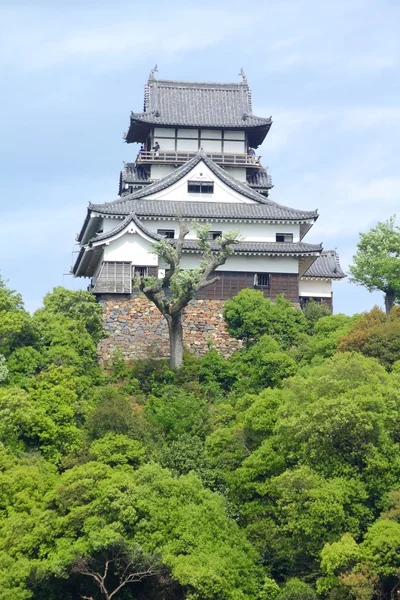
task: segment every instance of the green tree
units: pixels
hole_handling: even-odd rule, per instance
[[[322,302],[318,302],[311,298],[305,304],[302,308],[303,312],[308,324],[308,329],[309,333],[313,334],[314,327],[318,320],[323,317],[330,316],[332,312],[331,308]]]
[[[354,351],[359,352],[367,356],[375,358],[389,370],[396,361],[400,360],[400,307],[395,305],[389,314],[386,314],[377,307],[362,315],[352,326],[348,333],[338,340],[338,351]]]
[[[7,358],[15,349],[29,345],[36,345],[38,342],[38,334],[30,315],[24,308],[22,297],[19,293],[9,289],[0,275],[0,353],[4,354]]]
[[[223,498],[204,489],[193,473],[176,479],[157,465],[145,465],[135,470],[127,466],[113,468],[102,463],[90,462],[65,471],[53,485],[52,489],[38,499],[34,498],[25,506],[18,505],[18,494],[12,501],[13,511],[0,523],[0,579],[10,599],[15,591],[21,588],[30,591],[23,598],[35,598],[41,590],[54,588],[58,581],[63,581],[63,598],[69,586],[75,585],[70,572],[81,573],[80,595],[93,596],[96,588],[85,570],[103,574],[109,561],[110,587],[106,586],[110,596],[114,580],[120,580],[122,568],[135,551],[144,552],[141,556],[158,557],[158,564],[164,567],[179,584],[185,598],[211,600],[251,600],[256,596],[260,581],[260,571],[256,564],[257,556],[236,523],[227,518]],[[18,577],[11,580],[6,569],[18,565]],[[114,562],[116,548],[124,550],[121,562]],[[135,560],[134,573],[142,570],[140,560]],[[22,478],[20,488],[27,484]]]
[[[237,352],[231,357],[230,364],[234,367],[237,374],[235,383],[233,389],[255,393],[261,389],[267,387],[274,387],[278,385],[286,378],[295,374],[297,366],[293,358],[281,350],[280,344],[268,335],[262,335],[258,342],[249,347]]]
[[[233,245],[239,241],[238,234],[234,232],[229,232],[212,242],[209,239],[210,226],[194,226],[198,237],[197,241],[203,257],[198,268],[183,270],[180,265],[185,239],[190,230],[188,223],[181,223],[178,239],[172,245],[171,240],[162,240],[153,244],[153,248],[158,257],[168,266],[165,276],[160,279],[148,277],[141,277],[139,281],[139,288],[158,309],[167,321],[170,344],[170,366],[177,369],[182,365],[183,357],[183,335],[182,324],[183,310],[194,296],[196,292],[218,281],[219,277],[214,275],[216,268],[224,264],[229,256],[233,253]]]
[[[357,245],[357,251],[353,258],[353,264],[349,267],[350,281],[367,288],[370,292],[378,290],[384,292],[386,313],[388,314],[400,297],[400,227],[395,225],[395,215],[384,222],[380,222],[368,232],[360,234],[360,239]]]
[[[291,349],[291,354],[301,366],[322,364],[328,358],[332,357],[337,351],[338,344],[341,337],[347,334],[360,315],[356,315],[351,317],[343,314],[337,314],[328,316],[322,317],[314,324],[312,335],[303,334],[299,336],[295,347]]]
[[[83,290],[74,291],[61,287],[55,287],[53,291],[45,296],[43,300],[43,308],[38,311],[59,316],[63,315],[70,319],[81,322],[96,344],[106,336],[102,313],[103,313],[101,305],[96,302],[96,298],[88,292]]]
[[[243,289],[232,299],[227,301],[224,306],[223,315],[228,325],[228,332],[235,337],[246,340],[247,343],[257,341],[262,335],[267,334],[276,340],[282,347],[286,348],[295,343],[301,333],[307,330],[307,322],[302,311],[293,307],[290,301],[284,299],[283,295],[278,295],[274,302],[264,298],[262,291],[250,289]]]
[[[315,590],[308,584],[296,578],[292,578],[287,581],[284,586],[279,596],[279,600],[317,600],[317,596]]]

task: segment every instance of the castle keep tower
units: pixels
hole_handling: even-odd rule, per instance
[[[230,84],[216,83],[192,83],[156,80],[153,71],[145,88],[144,113],[131,113],[130,126],[125,138],[127,143],[139,143],[143,145],[143,150],[136,163],[125,163],[120,180],[120,195],[126,195],[144,187],[153,181],[161,179],[174,171],[177,167],[186,163],[202,149],[218,165],[224,168],[225,172],[266,196],[272,187],[271,179],[256,154],[249,154],[249,148],[255,149],[263,142],[272,124],[271,118],[256,117],[252,114],[251,93],[244,75],[242,82]],[[161,148],[157,154],[152,150],[157,142]]]
[[[143,113],[131,113],[126,143],[139,145],[136,162],[126,162],[120,175],[119,198],[103,204],[89,204],[86,218],[77,239],[81,250],[72,269],[74,276],[91,278],[89,289],[102,302],[136,302],[138,295],[131,282],[136,273],[164,277],[165,267],[152,250],[152,243],[165,237],[177,239],[180,220],[205,222],[210,225],[210,236],[212,240],[229,230],[238,230],[244,240],[235,246],[234,254],[218,269],[219,281],[199,292],[197,300],[218,302],[220,313],[223,301],[235,295],[243,288],[256,288],[272,299],[281,293],[296,305],[312,297],[332,305],[332,280],[344,277],[335,251],[323,251],[322,245],[307,243],[304,238],[318,217],[318,212],[283,206],[270,199],[271,178],[262,163],[257,149],[267,136],[272,123],[271,118],[256,117],[252,111],[251,94],[245,75],[241,70],[242,80],[236,83],[194,83],[155,79],[156,67],[151,73],[145,88]],[[182,268],[195,268],[202,257],[193,228],[185,240]]]

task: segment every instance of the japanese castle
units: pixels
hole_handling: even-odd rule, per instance
[[[124,137],[127,144],[141,144],[136,161],[125,163],[119,179],[119,199],[101,204],[89,204],[86,218],[77,239],[81,249],[72,270],[75,276],[91,278],[89,290],[100,298],[108,294],[127,297],[135,292],[133,278],[137,273],[164,277],[165,267],[153,252],[152,243],[163,238],[178,238],[180,221],[207,223],[210,227],[210,239],[215,239],[228,230],[239,231],[242,239],[224,265],[218,268],[219,281],[198,293],[198,298],[224,300],[236,295],[242,288],[256,288],[272,299],[281,293],[295,304],[302,303],[311,298],[332,305],[332,281],[345,277],[335,251],[324,251],[322,245],[307,243],[304,238],[318,217],[318,213],[280,205],[269,198],[272,181],[255,150],[262,144],[270,129],[273,120],[253,115],[251,94],[244,71],[240,73],[242,81],[233,83],[195,83],[155,79],[156,67],[151,72],[145,88],[143,112],[131,113],[129,129]],[[185,240],[182,268],[189,269],[197,266],[201,255],[193,228]]]

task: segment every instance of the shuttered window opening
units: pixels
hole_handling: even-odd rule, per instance
[[[293,241],[293,234],[291,233],[284,233],[280,234],[276,234],[276,242],[281,242],[292,243]]]
[[[174,239],[175,235],[175,230],[161,229],[157,229],[157,234],[169,239]]]
[[[111,262],[107,261],[102,263],[99,274],[93,286],[92,291],[94,293],[111,293],[130,294],[132,291],[132,269],[131,262]]]

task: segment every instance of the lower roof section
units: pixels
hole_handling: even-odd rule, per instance
[[[305,272],[302,277],[302,279],[342,279],[346,277],[346,275],[341,268],[338,253],[334,250],[325,250],[321,254]]]

